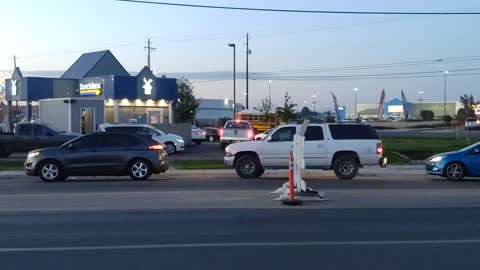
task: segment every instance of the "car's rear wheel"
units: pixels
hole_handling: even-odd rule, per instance
[[[235,166],[236,172],[241,178],[248,179],[256,178],[262,174],[259,174],[262,169],[261,165],[255,157],[250,155],[246,155],[239,158]]]
[[[344,180],[349,180],[353,179],[356,175],[358,171],[359,166],[357,161],[356,161],[354,157],[350,156],[339,156],[335,161],[333,165],[333,167],[335,174],[339,179]]]
[[[176,152],[176,148],[174,143],[170,142],[166,142],[165,144],[166,148],[165,150],[168,154],[172,154]]]
[[[455,162],[450,164],[445,168],[445,176],[450,180],[458,181],[463,179],[465,175],[465,168],[461,163]]]
[[[142,159],[136,159],[131,162],[129,168],[129,173],[130,177],[134,180],[145,180],[149,178],[152,174],[152,170],[150,164],[146,161]]]
[[[38,174],[43,182],[51,182],[60,181],[65,179],[65,177],[63,173],[63,169],[60,164],[56,161],[52,160],[48,160],[43,162],[38,166]]]
[[[209,142],[214,142],[215,140],[214,136],[209,136],[208,138]]]

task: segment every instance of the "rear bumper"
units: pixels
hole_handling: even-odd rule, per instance
[[[155,174],[163,173],[167,171],[168,170],[170,166],[170,162],[167,160],[162,160],[164,161],[159,161],[156,165],[152,167],[152,172]]]

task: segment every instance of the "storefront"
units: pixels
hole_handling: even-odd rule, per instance
[[[27,106],[25,121],[36,120],[39,100],[73,98],[104,100],[104,117],[103,122],[130,122],[154,124],[174,123],[174,117],[175,105],[178,98],[176,79],[172,78],[157,78],[148,67],[144,67],[136,76],[131,76],[116,59],[109,50],[97,52],[85,53],[59,78],[33,77],[24,77],[19,68],[15,69],[11,79],[5,80],[5,97],[11,109],[13,102],[23,102]],[[60,111],[58,113],[68,117],[68,113]]]

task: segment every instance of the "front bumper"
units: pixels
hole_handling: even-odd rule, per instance
[[[183,142],[175,141],[176,151],[181,152],[181,151],[185,151],[185,143]]]
[[[439,164],[437,163],[431,162],[427,162],[425,165],[426,172],[427,174],[436,175],[443,175],[443,167],[439,166]]]
[[[235,157],[236,156],[228,156],[230,157],[225,156],[224,159],[224,165],[229,168],[233,168]]]
[[[26,158],[28,159],[24,162],[24,171],[26,175],[33,176],[38,176],[36,168],[36,164],[38,164],[38,157],[34,157],[30,158]]]

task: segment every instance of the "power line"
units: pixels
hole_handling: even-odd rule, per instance
[[[363,15],[480,15],[480,12],[407,12],[385,11],[342,11],[320,10],[311,10],[289,9],[256,8],[240,7],[223,6],[203,5],[185,4],[181,3],[159,2],[152,1],[130,0],[114,0],[114,1],[135,3],[144,4],[151,4],[169,6],[185,7],[196,8],[219,9],[245,11],[273,12],[294,13],[306,13],[329,14],[340,14]]]

